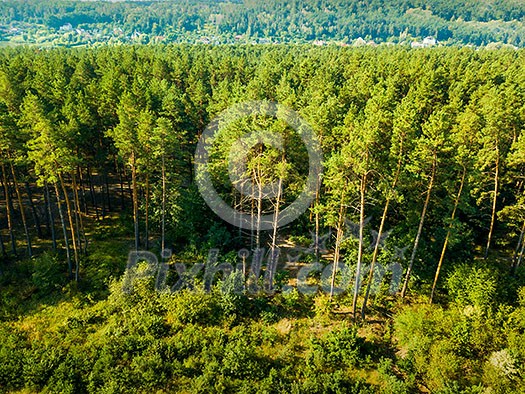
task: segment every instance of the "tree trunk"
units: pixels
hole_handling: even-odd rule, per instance
[[[121,210],[124,211],[125,207],[125,201],[124,182],[123,177],[122,170],[116,158],[115,159],[115,163],[118,173],[119,177],[120,189],[120,200]]]
[[[111,202],[110,189],[109,185],[109,181],[108,172],[106,168],[104,171],[104,179],[105,193],[107,201],[107,206],[108,212],[111,212],[112,211]]]
[[[99,216],[97,200],[96,195],[95,188],[93,184],[93,180],[92,175],[91,168],[89,165],[87,169],[89,187],[92,205],[95,211],[96,220],[99,220]]]
[[[525,242],[522,242],[521,249],[520,254],[519,252],[518,258],[516,264],[516,268],[520,266],[525,253]]]
[[[254,187],[254,183],[252,180],[251,185],[251,190],[250,211],[251,214],[250,219],[250,247],[252,251],[254,250],[255,240],[255,218],[254,220],[255,214],[255,199],[253,198],[255,189]]]
[[[127,174],[125,166],[123,166],[123,171],[124,177],[126,181],[129,195],[130,200],[132,201],[132,206],[133,204],[133,190],[132,181],[133,174],[130,175],[132,175],[130,178]],[[133,161],[135,161],[135,158],[133,158]]]
[[[340,254],[340,246],[343,236],[344,211],[344,189],[346,188],[346,184],[345,184],[341,198],[341,202],[339,210],[336,235],[336,240],[334,252],[333,265],[331,280],[330,291],[330,301],[333,297],[335,284],[335,278],[339,262]]]
[[[426,197],[421,216],[416,237],[414,243],[414,245],[409,264],[403,285],[401,293],[401,297],[404,298],[406,294],[411,273],[415,259],[424,223],[428,206],[430,201],[431,192],[434,184],[434,180],[436,171],[437,159],[435,152],[434,154],[432,166],[431,176],[426,194]]]
[[[49,211],[49,207],[48,190],[46,189],[47,183],[45,180],[44,183],[43,195],[44,203],[44,219],[45,223],[44,223],[46,231],[46,236],[50,236],[51,234],[50,219]]]
[[[30,185],[29,184],[26,180],[25,185],[26,191],[30,205],[33,221],[35,225],[35,229],[37,230],[37,234],[40,239],[44,238],[43,237],[42,229],[40,220],[34,203]]]
[[[315,261],[318,262],[319,260],[319,253],[320,255],[319,246],[320,221],[319,208],[319,201],[320,195],[319,191],[320,187],[320,180],[318,175],[317,180],[315,200],[315,212],[314,216],[315,222],[315,231],[314,238],[315,236],[314,245],[314,249]]]
[[[72,180],[74,193],[74,201],[76,216],[76,223],[78,219],[79,228],[77,225],[77,232],[79,240],[78,245],[79,243],[79,250],[83,251],[84,255],[88,254],[87,253],[87,240],[84,227],[81,209],[80,206],[80,201],[78,191],[78,185],[76,181],[76,176],[73,172],[72,176]],[[81,247],[83,243],[83,248]]]
[[[434,280],[431,292],[429,303],[432,304],[438,280],[445,254],[448,243],[450,236],[453,223],[460,200],[462,192],[464,185],[466,174],[466,167],[463,167],[463,170],[459,188],[456,198],[455,198],[453,210],[451,216],[451,221],[445,238],[440,257],[436,271]]]
[[[72,263],[68,235],[67,228],[62,208],[60,193],[58,187],[57,182],[54,183],[55,192],[57,200],[57,205],[60,218],[61,224],[63,231],[64,240],[66,249],[66,253],[68,266],[68,276],[70,280],[73,279],[72,268]]]
[[[79,185],[81,192],[82,203],[84,214],[88,217],[89,213],[87,202],[83,175],[82,168],[79,167],[78,170],[79,181]]]
[[[490,226],[484,258],[487,259],[488,255],[495,225],[496,217],[497,202],[497,198],[499,187],[499,153],[496,149],[496,155],[497,153],[496,160],[495,168],[494,185],[494,189],[493,194],[494,192],[493,200]]]
[[[79,252],[80,251],[82,250],[82,242],[80,230],[78,209],[79,210],[77,203],[77,196],[75,188],[76,182],[71,181],[71,185],[70,185],[73,192],[73,198],[72,205],[73,205],[72,209],[75,226],[76,236],[76,242],[77,240],[76,247]]]
[[[49,230],[51,234],[52,240],[53,250],[56,251],[57,249],[57,243],[55,231],[54,221],[53,208],[52,210],[51,198],[49,190],[49,186],[47,182],[45,182],[44,186],[45,190],[46,210],[48,216]]]
[[[77,246],[77,242],[75,228],[73,220],[73,214],[71,204],[63,178],[61,173],[58,173],[65,200],[68,218],[72,240],[73,252],[74,252],[75,272],[75,281],[78,281],[79,271],[79,258]]]
[[[256,238],[255,242],[256,246],[256,250],[260,249],[261,218],[262,216],[262,187],[263,189],[261,178],[260,156],[259,156],[256,168],[254,168],[254,178],[256,181],[258,186],[257,207],[256,230]],[[260,148],[259,150],[259,155],[261,154]]]
[[[273,292],[273,281],[277,265],[277,261],[278,256],[276,252],[277,248],[277,233],[279,217],[280,203],[282,192],[282,176],[279,178],[277,195],[276,200],[275,211],[273,221],[272,235],[270,255],[270,260],[268,266],[268,271],[269,271],[267,276],[268,280],[268,290]]]
[[[0,232],[0,249],[1,255],[5,258],[3,259],[7,259],[7,254],[4,243],[3,238]],[[2,273],[0,270],[0,274]]]
[[[365,318],[367,305],[370,294],[371,288],[373,281],[375,265],[377,260],[381,238],[386,220],[391,199],[391,193],[395,190],[401,171],[402,163],[402,159],[403,145],[401,142],[400,151],[400,156],[397,163],[396,172],[394,178],[390,187],[390,192],[387,196],[381,219],[380,226],[378,231],[377,238],[374,248],[367,284],[362,307],[361,312],[361,317],[364,321]]]
[[[139,236],[138,201],[137,178],[135,155],[133,152],[131,158],[132,182],[132,188],[133,210],[134,227],[135,245],[135,250],[138,251],[140,245]]]
[[[520,235],[517,246],[514,252],[512,260],[512,272],[514,272],[517,266],[518,256],[519,258],[520,253],[520,249],[522,249],[525,242],[525,221],[524,221],[520,234]]]
[[[161,251],[164,256],[165,244],[165,221],[166,199],[166,185],[165,162],[164,153],[162,156],[162,167],[161,171],[162,179],[162,202],[161,225]]]
[[[367,286],[365,292],[363,303],[361,310],[361,317],[364,321],[365,318],[367,305],[370,294],[371,288],[373,281],[375,265],[378,257],[380,242],[386,220],[390,202],[390,198],[387,198],[383,211],[379,228],[376,242],[374,248],[370,269],[367,281]]]
[[[360,281],[361,271],[363,256],[363,244],[364,230],[365,208],[365,196],[367,181],[367,174],[365,173],[362,177],[361,181],[360,190],[360,213],[359,236],[358,258],[356,270],[356,274],[352,307],[352,313],[354,321],[356,320],[357,304],[358,297],[360,285],[361,285]]]
[[[101,204],[102,202],[101,209],[101,216],[103,220],[107,214],[107,209],[105,191],[104,180],[102,175],[101,177],[98,173],[96,180],[97,185],[99,189],[99,193],[101,198]]]
[[[2,162],[2,174],[3,184],[5,195],[6,208],[8,227],[11,244],[13,254],[16,258],[17,254],[16,241],[14,234],[13,222],[12,213],[12,203],[10,197],[9,187],[7,182],[7,178],[6,173],[5,166]]]
[[[232,185],[232,191],[231,191],[233,198],[233,204],[234,208],[233,215],[233,222],[237,224],[237,220],[238,212],[242,211],[242,195],[240,200],[240,204],[237,203],[237,196],[235,186]],[[242,229],[239,225],[238,230],[238,236],[239,240],[242,240],[242,233],[241,231]]]
[[[145,205],[145,249],[149,251],[149,207],[150,191],[149,174],[146,174],[146,183],[145,200],[146,198]]]
[[[16,194],[19,208],[20,212],[25,235],[28,254],[30,258],[33,256],[31,240],[31,237],[29,233],[29,230],[26,218],[25,209],[23,203],[21,194],[14,167],[11,160],[10,167]]]
[[[261,230],[260,228],[261,224],[262,210],[262,186],[259,187],[257,202],[257,217],[256,224],[257,222],[256,235],[256,248],[259,249],[260,247]]]

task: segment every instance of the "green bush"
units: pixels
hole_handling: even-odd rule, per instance
[[[361,355],[361,351],[364,341],[358,337],[356,328],[343,325],[335,329],[318,338],[314,337],[311,340],[309,353],[307,357],[307,365],[320,370],[335,369],[342,367],[355,366],[359,364]]]
[[[396,376],[393,371],[393,360],[385,358],[381,358],[378,365],[378,372],[381,385],[379,391],[383,394],[409,394],[414,387],[411,386]]]
[[[25,360],[22,371],[26,387],[32,390],[40,390],[45,387],[50,378],[54,372],[64,360],[66,353],[66,349],[59,343],[42,342],[38,341],[32,341],[31,348],[26,349],[26,353]]]
[[[193,290],[186,289],[174,293],[162,294],[161,299],[162,305],[167,309],[166,318],[169,323],[175,326],[190,324],[213,325],[219,322],[222,317],[220,299],[215,293],[208,293],[203,290]]]
[[[67,283],[66,268],[64,263],[58,261],[57,257],[49,253],[45,253],[34,259],[33,264],[32,282],[42,294],[47,294],[53,291],[59,290]]]
[[[242,379],[257,379],[264,376],[264,364],[262,359],[258,355],[254,338],[250,335],[250,331],[243,327],[236,327],[230,336],[227,344],[224,349],[224,356],[222,360],[221,372],[230,377]]]
[[[16,389],[21,388],[24,384],[24,375],[20,372],[23,371],[25,361],[25,349],[27,345],[26,338],[18,331],[10,327],[6,323],[1,323],[0,327],[0,392],[2,389]]]
[[[343,371],[339,370],[330,373],[319,373],[312,375],[308,375],[304,381],[292,386],[292,393],[303,394],[303,393],[314,394],[342,394],[346,393],[359,394],[370,394],[374,392],[371,387],[361,381],[355,381],[346,376]]]
[[[463,307],[472,306],[475,313],[485,314],[490,311],[492,307],[497,300],[497,277],[493,270],[483,267],[472,266],[464,264],[456,267],[447,280],[447,286],[450,296],[458,306]]]
[[[332,315],[332,311],[335,305],[335,302],[328,294],[320,293],[315,296],[314,301],[314,307],[313,309],[315,314],[315,318],[319,323],[326,324],[330,322]]]

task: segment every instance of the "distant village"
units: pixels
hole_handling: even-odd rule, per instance
[[[86,29],[79,27],[75,27],[70,23],[65,23],[57,29],[49,28],[42,25],[36,25],[19,23],[8,25],[0,25],[0,45],[4,46],[17,45],[37,45],[42,47],[63,46],[67,47],[133,43],[145,44],[150,43],[181,43],[211,45],[238,44],[264,45],[290,43],[290,41],[282,41],[275,37],[253,37],[242,34],[207,34],[211,30],[205,28],[201,31],[197,31],[190,33],[176,30],[162,34],[147,34],[137,30],[126,32],[121,27],[107,26],[98,28]],[[310,41],[298,40],[291,43],[310,43],[316,46],[322,46],[335,45],[344,47],[385,46],[399,45],[414,48],[427,48],[442,45],[450,45],[450,42],[439,42],[434,36],[428,36],[422,39],[413,38],[404,33],[397,38],[384,42],[377,42],[372,39],[360,37],[352,40],[317,40]],[[490,43],[486,47],[497,47],[504,46],[518,49],[517,47],[500,43]]]

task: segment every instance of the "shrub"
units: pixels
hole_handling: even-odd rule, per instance
[[[292,385],[292,393],[331,394],[341,394],[345,393],[362,394],[370,394],[374,392],[367,384],[360,381],[354,381],[345,375],[343,371],[339,370],[332,373],[323,373],[309,374],[301,384]]]
[[[448,290],[451,297],[458,306],[463,307],[470,306],[474,307],[476,313],[484,314],[489,311],[496,300],[497,280],[494,270],[482,267],[471,266],[464,264],[457,267],[448,278],[447,283]]]
[[[378,372],[381,384],[381,386],[379,391],[383,394],[409,394],[411,387],[406,383],[401,380],[394,374],[393,369],[393,362],[391,359],[381,358],[379,362],[378,368]]]
[[[314,303],[314,308],[315,318],[318,322],[323,323],[327,323],[330,321],[335,302],[328,294],[320,293],[315,296]]]
[[[169,323],[175,326],[189,324],[213,325],[219,321],[221,317],[221,307],[219,297],[213,293],[207,293],[203,290],[193,290],[185,289],[176,293],[162,294],[162,303],[167,311],[166,318]]]
[[[65,268],[64,264],[58,261],[57,257],[49,253],[44,253],[44,254],[34,259],[33,271],[31,279],[33,283],[43,295],[61,289],[66,284],[67,280],[65,273]]]
[[[442,309],[438,307],[433,307],[426,305],[419,305],[412,307],[408,307],[402,310],[395,318],[394,324],[395,330],[395,334],[398,339],[400,345],[409,351],[419,354],[426,355],[432,343],[443,334],[443,329],[441,326],[445,319],[445,315]],[[440,324],[435,323],[440,322]]]
[[[22,334],[2,323],[0,326],[0,388],[7,389],[17,389],[22,387],[24,383],[23,375],[19,372],[22,371],[25,360],[24,348],[26,347],[26,340],[22,335]]]
[[[23,367],[23,374],[26,386],[31,389],[39,391],[44,387],[55,370],[63,362],[65,355],[65,349],[57,343],[45,343],[33,340],[31,348],[26,349],[25,361]]]
[[[331,331],[319,338],[311,338],[310,351],[307,357],[307,364],[318,369],[323,370],[326,368],[333,369],[343,366],[355,366],[359,364],[361,354],[361,350],[364,341],[358,337],[357,332],[355,328],[344,325]]]
[[[237,329],[231,336],[224,349],[224,356],[222,360],[221,372],[230,377],[244,379],[254,379],[261,378],[264,372],[264,366],[262,360],[258,357],[255,345],[247,329]]]
[[[518,293],[518,305],[521,307],[525,307],[525,286],[523,286],[519,288]]]

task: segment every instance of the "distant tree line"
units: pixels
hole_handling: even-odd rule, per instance
[[[74,27],[89,29],[119,28],[128,34],[139,32],[150,36],[151,40],[161,35],[166,42],[182,42],[199,39],[203,34],[216,36],[216,40],[223,43],[233,41],[236,36],[243,35],[247,41],[263,38],[281,42],[301,42],[317,40],[336,40],[346,42],[361,37],[381,42],[390,41],[399,42],[405,40],[407,35],[414,38],[433,36],[439,40],[465,44],[484,45],[495,41],[520,46],[524,44],[525,31],[524,26],[525,7],[522,2],[515,0],[494,0],[479,2],[432,0],[374,0],[360,1],[324,0],[320,1],[306,0],[283,1],[271,0],[263,2],[246,0],[233,2],[200,0],[184,1],[113,2],[101,1],[88,2],[78,1],[47,0],[42,2],[20,1],[4,1],[0,3],[0,23],[7,26],[15,22],[24,22],[43,26],[56,30],[69,23]]]

